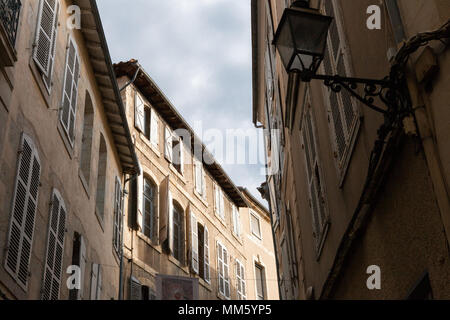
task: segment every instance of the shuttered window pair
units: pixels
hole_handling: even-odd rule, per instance
[[[156,300],[156,293],[150,287],[142,285],[140,281],[134,277],[130,277],[130,295],[129,300],[139,301],[140,300],[148,301],[149,300]]]
[[[37,66],[41,72],[44,83],[48,91],[51,92],[52,80],[55,58],[56,44],[58,24],[58,20],[60,5],[58,0],[41,0],[39,8],[38,21],[34,46],[33,58]]]
[[[236,274],[237,288],[237,292],[238,300],[246,300],[246,289],[245,270],[243,264],[238,260],[236,260]]]
[[[214,190],[215,198],[214,205],[215,211],[219,216],[222,220],[225,220],[225,214],[224,195],[222,189],[216,184],[215,183]]]
[[[229,259],[228,252],[225,246],[219,242],[217,242],[217,249],[218,267],[217,269],[218,273],[219,289],[219,293],[221,294],[226,298],[230,299],[230,291],[229,268]]]
[[[357,104],[346,89],[338,93],[333,92],[330,88],[325,88],[328,99],[330,116],[329,120],[333,139],[335,146],[335,157],[338,163],[339,170],[343,171],[348,161],[351,145],[356,129],[359,120],[357,116]],[[324,67],[325,73],[330,75],[337,74],[341,76],[350,76],[348,51],[346,49],[344,36],[339,27],[339,17],[338,10],[333,1],[324,1],[324,10],[327,15],[335,17],[330,27],[327,48],[324,58]]]
[[[328,217],[326,205],[326,201],[322,176],[322,172],[319,160],[318,150],[318,143],[316,137],[316,130],[311,105],[306,105],[302,129],[302,140],[306,162],[307,180],[309,192],[309,202],[312,213],[313,227],[313,235],[315,239],[316,249],[319,252],[323,243],[326,229],[328,222]]]
[[[117,177],[115,185],[114,208],[114,213],[113,236],[113,246],[116,253],[120,255],[121,251],[122,241],[122,224],[123,219],[122,192],[121,181]]]
[[[77,102],[78,90],[78,85],[80,73],[80,63],[77,46],[71,36],[69,38],[67,50],[65,70],[63,91],[62,106],[60,114],[60,121],[73,148],[75,136],[75,126]]]
[[[49,227],[48,234],[46,259],[42,292],[42,300],[59,300],[61,283],[64,252],[65,229],[67,212],[64,202],[60,194],[57,190],[54,190],[52,195]]]
[[[38,152],[31,138],[24,134],[21,139],[18,163],[13,197],[13,201],[8,240],[5,263],[5,269],[25,291],[27,291],[30,268],[30,260],[32,249],[35,224],[35,219],[38,202],[40,184],[41,166]]]
[[[201,162],[196,160],[194,160],[194,168],[195,188],[196,192],[200,195],[205,199],[206,199],[206,176],[204,168]]]
[[[158,117],[154,108],[147,106],[140,94],[136,90],[135,95],[135,127],[143,133],[146,138],[150,141],[155,148],[157,148],[159,144],[159,122]]]
[[[241,236],[241,225],[239,209],[234,205],[232,205],[233,223],[233,231],[236,236],[239,237]]]
[[[191,218],[190,228],[191,234],[191,265],[192,269],[195,273],[199,274],[201,278],[208,282],[210,281],[210,274],[209,251],[209,233],[207,227],[199,224],[197,219],[195,215],[191,212],[190,216]]]

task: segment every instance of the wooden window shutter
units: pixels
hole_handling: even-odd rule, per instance
[[[201,173],[202,181],[202,195],[205,200],[207,198],[206,189],[206,173],[204,169],[202,164],[200,163],[201,167],[201,169],[202,175]]]
[[[66,215],[67,213],[64,202],[60,194],[57,190],[53,190],[51,205],[49,226],[47,244],[47,250],[43,284],[42,295],[42,300],[59,300],[62,273],[64,250]]]
[[[169,185],[168,187],[168,191],[167,200],[168,205],[167,206],[168,210],[167,214],[168,218],[168,226],[167,230],[168,232],[167,236],[169,248],[169,252],[173,253],[174,245],[174,236],[173,232],[174,228],[173,227],[174,219],[174,215],[173,211],[174,211],[173,201],[172,194],[169,189]]]
[[[209,234],[208,229],[205,225],[204,230],[204,280],[208,282],[210,281],[210,261],[209,256],[210,258],[209,245]]]
[[[24,290],[27,290],[29,273],[29,269],[33,240],[35,224],[35,217],[37,208],[40,183],[41,168],[40,161],[37,151],[33,142],[27,135],[23,134],[22,138],[16,178],[8,241],[5,263],[5,268]]]
[[[77,48],[71,36],[69,39],[66,60],[66,64],[64,80],[64,87],[63,92],[62,107],[60,116],[60,120],[73,147],[74,142],[76,110],[78,91],[78,83],[80,72],[80,66]]]
[[[218,268],[217,267],[218,277],[219,286],[218,284],[219,292],[224,295],[225,294],[224,287],[225,289],[224,278],[224,272],[223,253],[223,248],[219,241],[218,243],[217,241],[217,262]]]
[[[137,186],[136,190],[137,196],[136,194],[137,204],[136,220],[137,226],[139,231],[143,231],[144,222],[143,219],[143,201],[144,183],[144,177],[142,173],[136,180]]]
[[[229,271],[229,258],[227,250],[224,246],[223,249],[223,259],[224,271],[223,275],[224,279],[224,296],[228,298],[230,297],[230,290]]]
[[[168,161],[171,162],[173,161],[173,152],[172,148],[173,140],[173,136],[171,131],[169,127],[166,126],[165,129],[165,137],[164,135],[165,143],[165,156]]]
[[[142,286],[139,280],[134,277],[131,277],[130,280],[130,300],[132,300],[137,301],[142,300]]]
[[[101,299],[102,291],[102,270],[101,265],[97,264],[92,264],[91,281],[91,286],[90,299],[93,300],[99,300]]]
[[[221,189],[218,190],[220,191],[219,194],[220,207],[219,211],[221,218],[224,219],[225,217],[224,199],[224,197],[223,190]]]
[[[34,51],[33,54],[33,58],[41,72],[47,77],[49,76],[51,70],[52,53],[56,34],[55,29],[57,25],[57,11],[58,1],[54,0],[42,0],[39,12]]]
[[[59,1],[54,1],[56,2],[55,15],[53,31],[51,46],[50,51],[50,55],[48,68],[48,72],[49,73],[41,75],[43,76],[43,80],[46,87],[49,92],[51,91],[52,83],[52,78],[54,66],[55,58],[56,44],[57,34],[58,24],[59,10],[60,8]],[[36,62],[36,57],[35,60]]]
[[[234,232],[239,238],[240,234],[240,216],[239,209],[234,205],[232,205],[233,217]]]
[[[217,213],[219,213],[220,203],[219,194],[219,190],[217,184],[214,184],[214,211]]]
[[[122,219],[123,221],[122,212],[122,192],[121,183],[119,179],[120,178],[116,178],[115,188],[114,213],[113,237],[113,246],[117,253],[120,253],[121,247],[121,239]]]
[[[145,105],[140,95],[136,90],[135,93],[135,127],[142,132],[145,133]]]
[[[191,263],[192,269],[195,273],[199,274],[199,252],[198,247],[199,249],[198,242],[198,227],[197,220],[194,214],[191,211]]]
[[[151,139],[151,143],[156,147],[158,146],[159,142],[159,138],[158,134],[159,130],[159,123],[157,115],[155,110],[152,107],[151,112],[151,126],[150,124],[151,129],[151,133],[150,135]]]

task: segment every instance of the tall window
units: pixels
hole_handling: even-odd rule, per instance
[[[251,212],[250,213],[250,223],[251,231],[253,235],[260,239],[262,238],[261,229],[260,219],[259,218],[255,213]]]
[[[157,240],[156,239],[156,199],[157,193],[155,184],[149,179],[145,177],[144,181],[143,206],[143,216],[144,214],[143,220],[144,224],[143,227],[143,231],[144,235],[151,239],[153,241]]]
[[[209,233],[207,227],[202,225],[203,224],[198,223],[198,243],[199,265],[199,276],[208,283],[210,280],[210,273],[209,250]]]
[[[151,142],[154,147],[158,147],[159,139],[158,133],[159,131],[159,122],[155,110],[145,103],[143,99],[140,94],[136,90],[135,95],[135,127]]]
[[[51,205],[49,226],[47,244],[47,250],[45,267],[42,294],[42,300],[59,300],[61,282],[62,278],[62,272],[64,252],[65,231],[67,210],[66,210],[64,202],[60,194],[57,190],[53,190]]]
[[[149,140],[150,140],[151,120],[151,110],[149,107],[145,106],[144,109],[144,124],[145,122],[144,131],[144,136]]]
[[[330,121],[331,132],[335,147],[335,156],[341,176],[343,175],[349,160],[351,152],[352,143],[356,134],[356,129],[359,122],[357,115],[357,105],[349,92],[343,90],[339,93],[334,93],[330,88],[325,88],[329,106],[329,112],[332,119]],[[345,38],[339,27],[340,25],[340,16],[338,8],[333,1],[323,1],[325,13],[330,16],[335,17],[330,27],[327,48],[324,58],[324,69],[326,74],[338,74],[341,76],[350,76],[349,59],[349,55],[345,48]]]
[[[80,72],[80,65],[78,53],[78,50],[75,43],[70,36],[67,51],[64,81],[64,86],[62,102],[62,107],[60,115],[60,120],[66,134],[72,146],[73,146],[75,137],[75,121],[78,90],[78,83]]]
[[[103,273],[102,266],[98,264],[93,263],[92,266],[91,279],[90,296],[90,300],[101,300],[102,298],[102,288],[103,290],[102,277]]]
[[[81,152],[80,161],[80,170],[85,181],[88,186],[90,182],[91,166],[91,158],[92,146],[93,134],[94,112],[91,98],[88,92],[86,92],[83,131]]]
[[[184,174],[184,157],[183,138],[175,134],[170,128],[166,126],[165,129],[165,157],[174,167],[180,174]]]
[[[236,274],[237,288],[237,292],[238,300],[246,300],[246,289],[245,270],[243,264],[238,260],[236,260]]]
[[[173,208],[173,225],[172,229],[173,233],[173,254],[174,258],[178,260],[179,262],[183,263],[183,242],[184,238],[183,233],[183,210],[178,204],[174,203]]]
[[[219,242],[218,241],[217,245],[218,273],[219,289],[219,293],[221,294],[226,298],[230,299],[230,292],[229,269],[229,259],[228,252],[224,245]]]
[[[265,274],[264,267],[257,263],[255,265],[255,269],[256,289],[256,295],[257,300],[265,300],[266,298],[266,294],[265,289],[266,291],[265,280]]]
[[[313,236],[315,240],[317,254],[319,254],[323,243],[325,239],[326,231],[328,224],[328,217],[326,207],[326,201],[323,182],[322,184],[322,176],[318,152],[318,146],[316,138],[315,124],[313,118],[312,109],[310,105],[307,105],[305,109],[304,119],[302,129],[303,146],[306,162],[307,180],[309,192],[309,204],[312,212],[313,228]]]
[[[194,160],[194,168],[195,188],[196,192],[200,195],[205,199],[206,199],[206,178],[204,169],[203,165],[200,161],[196,160]]]
[[[13,198],[13,202],[5,264],[5,268],[10,275],[14,278],[21,288],[27,291],[28,284],[30,260],[31,256],[35,224],[35,219],[38,202],[38,198],[40,186],[41,164],[36,147],[31,139],[27,135],[23,134],[20,146],[18,163]]]
[[[33,54],[33,58],[38,68],[42,74],[42,78],[49,93],[51,90],[55,56],[56,43],[58,24],[59,9],[60,5],[58,0],[41,0],[40,3],[35,43]]]
[[[113,245],[115,250],[118,255],[120,255],[122,247],[122,222],[123,224],[122,192],[121,181],[117,177],[115,184],[114,210],[114,215],[113,238]]]
[[[75,233],[74,235],[73,248],[72,261],[72,265],[79,267],[80,272],[79,281],[79,289],[74,289],[70,291],[69,300],[82,300],[84,297],[84,281],[86,266],[87,259],[86,258],[86,248],[85,241],[82,235]]]
[[[106,184],[107,160],[107,150],[106,143],[102,134],[100,136],[99,154],[98,165],[97,185],[96,200],[96,212],[102,220],[104,217],[105,192]]]
[[[215,210],[216,214],[218,214],[221,219],[224,220],[225,218],[224,196],[222,190],[216,183],[215,188]]]

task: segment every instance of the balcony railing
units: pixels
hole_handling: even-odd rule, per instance
[[[0,20],[5,30],[10,43],[14,46],[15,44],[19,19],[19,15],[21,7],[21,0],[0,0]]]

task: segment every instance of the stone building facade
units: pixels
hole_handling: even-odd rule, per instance
[[[368,108],[344,91],[338,94],[331,91],[319,81],[297,82],[286,71],[272,42],[283,12],[293,1],[266,0],[252,2],[254,105],[254,125],[270,130],[281,130],[280,137],[266,140],[267,157],[277,170],[270,172],[263,192],[271,204],[282,299],[450,299],[450,267],[449,244],[450,237],[449,174],[450,153],[446,137],[450,131],[449,94],[449,53],[447,40],[429,42],[412,53],[404,70],[413,111],[400,130],[396,130],[383,142],[383,152],[374,174],[367,179],[370,158],[379,129],[383,123],[383,116]],[[334,17],[328,36],[325,58],[317,73],[375,79],[381,79],[388,75],[397,53],[408,40],[420,33],[439,29],[449,21],[450,9],[448,1],[430,0],[388,0],[376,2],[380,9],[381,29],[367,29],[368,10],[374,1],[328,0],[312,0],[302,2],[326,15]],[[369,289],[367,281],[375,270],[380,271],[381,289]]]
[[[276,278],[276,272],[270,223],[263,206],[249,199],[248,193],[242,193],[208,152],[202,142],[138,62],[133,60],[116,64],[115,71],[120,86],[128,85],[122,95],[134,142],[143,174],[131,183],[125,209],[124,252],[125,257],[123,294],[126,299],[141,300],[198,298],[204,300],[214,300],[265,299],[278,299],[278,289],[275,282],[266,280]],[[252,211],[259,238],[254,240],[249,225],[249,207]],[[256,244],[247,247],[249,240]],[[259,283],[254,279],[257,271]]]
[[[18,20],[2,19],[0,24],[2,45],[0,92],[0,261],[0,298],[13,299],[117,299],[119,282],[120,230],[117,224],[121,215],[121,191],[128,176],[138,173],[139,168],[98,12],[95,1],[19,0],[1,2],[1,16],[8,15]],[[72,17],[72,4],[82,8],[80,29],[67,23]],[[75,273],[79,285],[68,278]]]

